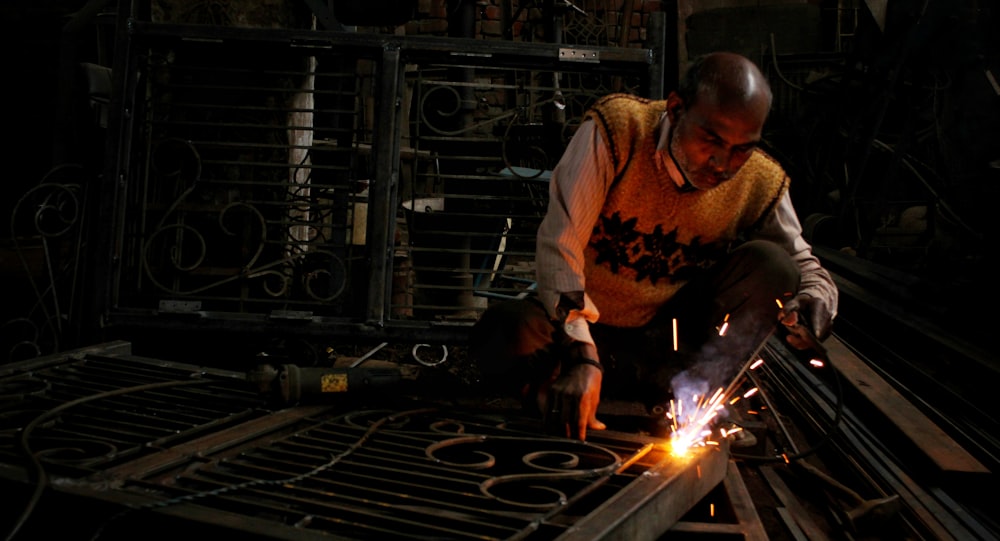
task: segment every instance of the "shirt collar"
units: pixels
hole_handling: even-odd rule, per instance
[[[694,186],[689,183],[683,174],[679,169],[669,149],[671,124],[666,110],[661,117],[656,149],[658,158],[670,178],[678,189],[683,192],[694,191]]]

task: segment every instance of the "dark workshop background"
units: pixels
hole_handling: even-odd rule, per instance
[[[969,340],[986,343],[996,302],[997,201],[1000,194],[1000,53],[996,2],[968,0],[713,1],[579,0],[574,3],[448,0],[337,2],[259,0],[252,2],[185,1],[135,2],[32,0],[2,3],[5,96],[2,211],[12,218],[0,234],[1,362],[15,361],[114,339],[135,340],[139,353],[189,350],[246,352],[295,343],[298,355],[322,355],[323,347],[348,340],[457,341],[491,295],[420,302],[407,292],[415,279],[400,272],[418,262],[409,248],[435,247],[425,239],[398,239],[401,230],[417,233],[423,213],[413,210],[382,220],[400,229],[367,227],[368,238],[335,243],[328,261],[296,259],[295,280],[280,276],[267,305],[239,287],[204,295],[180,287],[171,294],[148,294],[149,281],[160,275],[141,259],[157,248],[148,229],[169,197],[153,198],[157,152],[141,145],[159,135],[132,121],[130,97],[141,95],[155,105],[181,101],[182,83],[169,98],[157,93],[157,70],[142,68],[143,77],[131,79],[129,69],[150,59],[134,49],[171,50],[168,67],[197,58],[201,74],[230,69],[243,74],[266,65],[270,73],[291,72],[278,86],[299,84],[304,36],[315,38],[317,50],[338,49],[332,62],[321,56],[318,74],[331,75],[347,66],[357,74],[356,95],[381,98],[350,102],[365,126],[364,137],[315,135],[309,157],[317,172],[325,155],[336,171],[337,149],[352,148],[346,177],[330,176],[331,223],[356,224],[362,210],[395,209],[401,202],[448,191],[449,178],[482,174],[486,167],[454,164],[445,154],[454,150],[470,160],[495,149],[477,143],[440,145],[409,128],[410,115],[389,134],[378,132],[388,124],[370,121],[383,111],[387,64],[399,61],[408,91],[435,77],[426,67],[442,63],[446,78],[467,77],[468,66],[452,64],[461,38],[495,48],[493,69],[554,70],[534,46],[558,43],[585,52],[588,46],[639,50],[654,43],[654,70],[642,71],[611,54],[557,84],[541,81],[539,93],[565,94],[569,105],[555,121],[551,110],[477,96],[466,112],[480,122],[497,116],[487,136],[523,147],[519,157],[541,151],[544,163],[490,161],[490,175],[514,171],[515,181],[539,180],[517,171],[550,169],[586,101],[599,93],[618,90],[647,94],[669,90],[687,59],[715,48],[740,51],[758,62],[771,79],[777,98],[764,143],[793,177],[793,197],[807,234],[828,266],[878,295],[848,295],[843,310],[885,302]],[[247,193],[206,196],[198,203],[220,215],[233,208],[228,243],[206,256],[224,260],[226,251],[254,251],[245,241],[258,233],[239,205]],[[516,280],[518,238],[517,220],[506,222],[506,258],[485,258],[506,267],[508,282],[491,285],[517,297],[531,272]],[[465,278],[443,288],[481,287],[475,267],[481,252],[501,254],[495,243],[480,249],[466,236]],[[172,135],[178,148],[158,147],[183,175],[190,141],[205,133]],[[247,54],[201,53],[194,44],[211,42],[189,27],[195,25]],[[382,174],[402,180],[380,204],[365,181]],[[163,26],[133,30],[120,23],[128,15]],[[239,122],[258,125],[262,102],[244,110]],[[296,286],[323,302],[295,304]],[[393,149],[400,162],[388,165],[370,158]],[[462,192],[470,201],[491,200],[489,189]],[[189,200],[187,226],[206,228],[217,222],[197,223]],[[239,140],[240,134],[222,134],[228,120],[214,127],[219,139]],[[262,160],[259,155],[234,157],[231,167]],[[273,84],[249,79],[238,84],[242,89]],[[324,292],[302,284],[321,275]],[[412,37],[442,38],[427,45],[406,41]],[[499,199],[513,201],[523,194],[501,191]],[[230,268],[234,276],[248,280],[257,275]],[[357,277],[382,276],[384,287]],[[321,42],[331,33],[339,35],[331,48]],[[518,189],[538,190],[539,183],[522,182]],[[316,122],[334,125],[339,117],[331,115]],[[340,182],[357,184],[345,197]],[[536,115],[528,123],[510,111]],[[255,34],[225,33],[233,29],[255,29]],[[222,82],[190,81],[213,89]],[[293,134],[280,142],[294,151]],[[324,110],[337,110],[342,104],[323,102]],[[201,159],[225,161],[202,150]],[[444,229],[479,227],[465,222]],[[286,102],[282,114],[299,110]],[[144,218],[129,216],[139,206]],[[461,312],[448,312],[459,299]]]

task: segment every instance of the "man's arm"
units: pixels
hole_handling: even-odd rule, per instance
[[[789,253],[800,269],[801,279],[798,291],[785,305],[785,312],[801,310],[813,332],[821,341],[829,335],[837,312],[839,293],[828,271],[823,268],[819,260],[812,252],[812,248],[802,236],[802,228],[787,190],[776,208],[764,221],[761,228],[751,237],[761,239],[770,240],[783,246]]]
[[[593,122],[588,120],[580,125],[552,174],[550,181],[548,210],[537,234],[536,267],[539,297],[551,318],[563,322],[568,335],[593,347],[588,323],[598,320],[599,312],[585,293],[584,251],[606,196],[613,170],[606,148]],[[598,360],[594,349],[593,359]]]
[[[567,437],[585,440],[587,429],[602,429],[606,426],[596,418],[599,403],[603,369],[588,325],[599,317],[599,312],[585,292],[585,266],[584,251],[604,201],[613,172],[606,148],[592,121],[584,121],[578,129],[552,174],[550,181],[548,210],[537,234],[536,267],[539,297],[550,317],[559,322],[570,339],[559,377],[549,388],[545,413],[547,421],[564,428]]]

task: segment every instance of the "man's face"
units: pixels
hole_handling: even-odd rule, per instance
[[[723,108],[710,99],[699,99],[691,106],[685,108],[683,101],[674,93],[668,99],[668,108],[671,124],[670,152],[681,171],[695,188],[703,190],[711,189],[732,178],[749,158],[760,140],[763,125],[767,115],[767,103],[759,103],[746,107],[736,107]]]

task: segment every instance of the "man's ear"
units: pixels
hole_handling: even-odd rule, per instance
[[[675,123],[684,109],[684,103],[681,97],[675,92],[671,92],[667,98],[667,104],[666,106],[668,117],[671,123]]]

